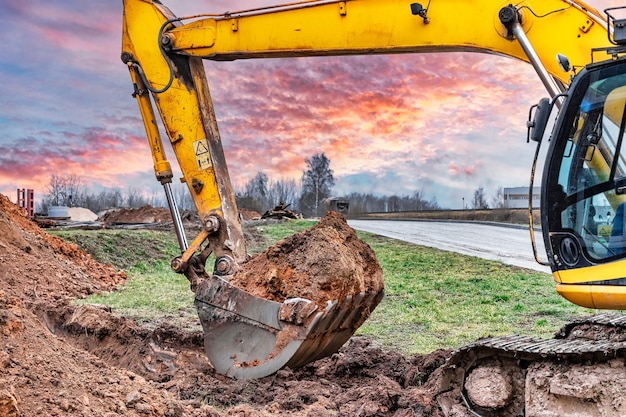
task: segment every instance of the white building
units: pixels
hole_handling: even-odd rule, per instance
[[[528,208],[528,187],[511,187],[503,189],[504,197],[504,207],[509,208]],[[532,203],[534,208],[539,208],[540,202],[540,193],[541,195],[540,187],[533,187]]]

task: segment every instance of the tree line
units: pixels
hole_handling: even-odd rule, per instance
[[[280,204],[307,217],[318,217],[324,215],[328,208],[327,202],[330,197],[336,197],[332,193],[335,182],[334,174],[328,157],[323,153],[305,159],[306,168],[299,181],[290,178],[270,179],[266,173],[259,172],[243,186],[235,188],[235,196],[238,207],[262,213]],[[97,213],[110,208],[121,207],[135,208],[147,205],[155,207],[166,207],[167,203],[162,190],[153,190],[149,192],[131,188],[124,190],[116,189],[104,190],[97,193],[90,192],[77,175],[52,175],[47,191],[36,211],[46,213],[49,206],[68,206],[85,207]],[[427,199],[422,191],[418,190],[411,195],[399,196],[377,196],[372,194],[356,193],[340,196],[349,201],[349,213],[416,211],[437,210],[441,209],[435,198]],[[182,184],[172,184],[172,190],[179,209],[195,211],[195,206],[187,188]],[[484,209],[489,208],[482,186],[474,192],[474,199],[469,202],[474,209]],[[502,187],[492,202],[493,209],[504,206]]]
[[[117,207],[136,208],[144,206],[164,207],[168,204],[162,190],[154,189],[149,192],[131,187],[123,191],[118,188],[105,190],[95,193],[89,190],[83,183],[81,177],[71,174],[66,175],[52,175],[45,195],[35,210],[40,213],[46,213],[49,206],[85,207],[96,213],[108,209]],[[195,208],[192,200],[184,185],[172,186],[174,197],[180,210],[194,210]]]

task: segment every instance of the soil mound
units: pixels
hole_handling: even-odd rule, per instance
[[[86,208],[80,207],[69,207],[68,210],[71,220],[73,221],[90,222],[98,220],[98,216],[90,210]]]
[[[33,416],[37,415],[76,416],[112,416],[116,415],[145,416],[196,416],[195,412],[168,392],[130,371],[109,366],[105,361],[83,349],[72,346],[50,331],[55,328],[47,315],[36,316],[34,311],[53,311],[59,308],[69,308],[69,300],[103,290],[110,290],[125,280],[126,276],[109,265],[102,265],[77,247],[44,232],[4,195],[0,196],[0,416]],[[115,333],[118,328],[108,323],[108,332]],[[202,415],[219,415],[208,408]]]
[[[137,374],[111,367],[101,359],[84,350],[71,346],[48,331],[34,315],[23,306],[19,299],[0,294],[0,343],[3,347],[0,355],[0,416],[111,416],[118,415],[141,416],[174,416],[193,415],[185,411],[185,406],[175,399],[170,393],[155,386]]]
[[[156,223],[161,223],[172,222],[172,218],[168,209],[161,207],[143,206],[139,208],[118,208],[109,210],[100,216],[100,220],[106,225],[125,224]]]
[[[342,215],[331,211],[311,229],[284,239],[247,262],[242,269],[236,272],[231,280],[232,284],[260,297],[279,302],[289,298],[306,298],[313,301],[322,309],[328,301],[343,299],[347,296],[364,292],[369,293],[382,291],[384,286],[381,268],[372,249],[358,238],[354,230],[348,226]]]
[[[257,220],[261,218],[261,214],[259,212],[252,210],[244,208],[239,208],[239,212],[242,219],[243,220],[247,221],[252,220]]]
[[[167,223],[173,221],[169,209],[161,207],[144,206],[139,208],[116,208],[108,210],[101,214],[99,220],[106,225],[133,224]],[[253,220],[257,220],[261,218],[261,214],[253,210],[242,208],[239,211],[241,219],[246,221]],[[184,222],[199,222],[196,212],[189,212],[185,211],[180,214]]]
[[[9,296],[31,301],[41,298],[50,298],[54,299],[83,297],[92,293],[112,289],[126,279],[125,272],[117,271],[110,265],[102,265],[75,245],[46,233],[27,217],[24,211],[9,201],[7,197],[0,194],[0,288]]]

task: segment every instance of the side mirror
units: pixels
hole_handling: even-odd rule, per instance
[[[544,135],[552,108],[552,105],[549,98],[542,98],[537,105],[531,106],[527,123],[528,132],[527,135],[527,143],[531,140],[539,143]]]

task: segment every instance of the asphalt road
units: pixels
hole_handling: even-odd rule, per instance
[[[544,272],[550,273],[550,268],[537,263],[534,258],[528,229],[476,223],[423,221],[383,220],[348,220],[349,225],[354,229],[368,232],[421,245],[491,260],[495,260],[508,264]],[[535,235],[540,259],[546,260],[545,250],[541,233],[536,231]]]

